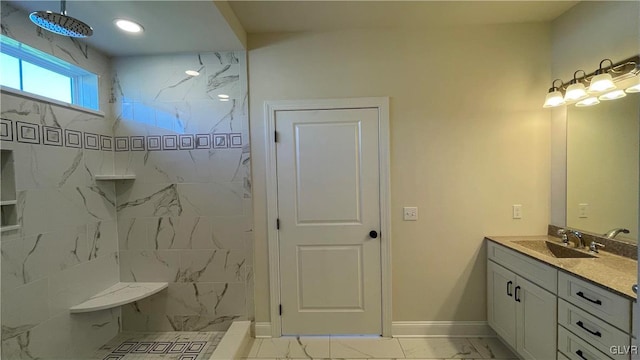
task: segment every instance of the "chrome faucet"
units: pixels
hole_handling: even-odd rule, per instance
[[[630,232],[628,229],[624,228],[615,228],[602,235],[609,239],[613,239],[620,233],[629,234]]]
[[[557,230],[557,235],[561,237],[562,242],[564,246],[567,246],[569,243],[568,236],[567,234],[568,230],[562,228]]]
[[[604,244],[594,241],[592,241],[589,247],[591,252],[598,253],[599,253],[598,248],[604,248],[605,246]]]
[[[584,248],[585,246],[584,241],[582,238],[582,233],[578,231],[574,230],[567,230],[567,235],[573,235],[576,239],[575,247],[578,248]]]

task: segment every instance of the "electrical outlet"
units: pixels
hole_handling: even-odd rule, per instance
[[[581,218],[588,218],[589,208],[589,204],[585,203],[582,203],[578,204],[578,217]]]
[[[403,210],[403,220],[406,221],[416,221],[418,218],[418,208],[416,207],[404,207]]]
[[[512,218],[515,219],[522,219],[522,205],[520,204],[514,204],[512,207]]]

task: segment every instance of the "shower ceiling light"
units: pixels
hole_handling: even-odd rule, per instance
[[[126,32],[133,33],[140,33],[144,31],[144,28],[139,24],[130,20],[122,19],[116,19],[115,18],[114,23],[117,27]]]
[[[195,77],[195,76],[199,76],[201,74],[197,71],[193,70],[186,70],[185,72],[187,75]]]

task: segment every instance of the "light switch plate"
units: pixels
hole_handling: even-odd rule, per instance
[[[514,204],[512,207],[512,218],[515,219],[522,219],[522,205],[520,204]]]
[[[404,207],[403,210],[403,220],[406,221],[417,221],[418,217],[418,208],[416,207]]]
[[[581,218],[588,218],[589,212],[589,204],[587,203],[582,203],[578,204],[578,217]]]

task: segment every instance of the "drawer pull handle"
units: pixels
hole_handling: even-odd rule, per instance
[[[591,330],[584,326],[584,325],[582,321],[579,321],[575,324],[577,325],[584,330],[588,332],[593,335],[600,337],[602,337],[602,335],[599,331],[595,331],[595,332]]]
[[[515,291],[515,301],[517,302],[521,302],[521,300],[519,296],[519,291],[521,288],[520,286],[516,286]]]
[[[579,291],[581,292],[577,292],[576,295],[590,302],[598,305],[602,305],[602,304],[601,300],[593,300],[585,296],[583,292]]]
[[[583,352],[581,350],[577,350],[575,353],[581,358],[585,360],[589,360],[585,357],[584,358]]]
[[[511,287],[513,283],[512,281],[508,281],[507,284],[507,295],[511,297],[513,295],[511,291]]]

